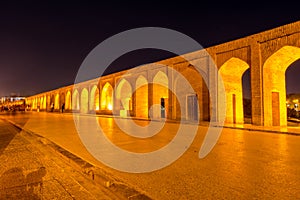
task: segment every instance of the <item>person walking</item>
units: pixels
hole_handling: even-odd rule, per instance
[[[52,103],[51,106],[51,112],[55,111],[54,110],[54,103]]]
[[[63,113],[65,108],[65,103],[63,103],[61,109],[62,114]]]

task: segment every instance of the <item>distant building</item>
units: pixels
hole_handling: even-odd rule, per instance
[[[287,94],[286,101],[286,105],[288,108],[298,110],[299,108],[300,98],[300,94],[289,94],[288,96]]]
[[[25,100],[25,97],[15,96],[3,96],[5,97],[1,97],[0,100],[0,104],[3,104],[10,103],[22,100]]]

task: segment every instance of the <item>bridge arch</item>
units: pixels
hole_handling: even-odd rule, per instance
[[[60,96],[58,92],[55,96],[54,108],[55,110],[59,110],[60,108],[60,99],[59,98]]]
[[[169,87],[169,81],[168,77],[165,72],[159,71],[158,71],[154,77],[153,80],[153,98],[152,113],[152,117],[156,119],[165,118],[167,118],[168,114],[167,107],[168,109]]]
[[[47,107],[47,99],[45,94],[42,98],[42,105],[41,109],[45,110]]]
[[[80,107],[79,100],[79,93],[77,89],[76,88],[73,92],[72,99],[72,110],[75,111],[79,111]]]
[[[103,110],[107,111],[107,110],[111,111],[113,108],[113,88],[109,82],[106,82],[103,87],[101,93],[101,110]]]
[[[300,58],[300,48],[292,46],[284,46],[278,50],[269,57],[267,59],[263,65],[263,86],[264,108],[264,126],[286,126],[287,124],[286,102],[286,98],[285,73],[288,67],[294,62]]]
[[[249,65],[244,61],[238,58],[234,57],[233,57],[228,60],[220,67],[219,71],[222,78],[225,90],[226,96],[226,113],[225,122],[230,123],[244,123],[243,99],[242,77],[246,70],[249,69]]]
[[[126,117],[127,116],[131,113],[129,113],[132,109],[132,87],[130,83],[125,79],[121,79],[121,81],[119,81],[119,83],[116,88],[116,94],[115,109],[120,111],[120,116]]]
[[[97,86],[95,85],[94,85],[91,90],[90,95],[90,106],[89,110],[94,111],[98,111],[99,109],[99,90]]]
[[[83,88],[81,92],[80,101],[80,112],[83,113],[88,113],[89,109],[88,111],[89,99],[89,93],[87,89],[85,88]]]
[[[72,108],[72,107],[71,104],[72,106],[71,101],[71,92],[69,91],[67,91],[65,99],[65,109],[67,110],[71,110]]]
[[[208,120],[209,116],[209,95],[208,90],[201,74],[197,71],[193,65],[190,64],[181,68],[179,75],[175,76],[173,83],[173,86],[177,94],[172,97],[173,101],[172,105],[173,111],[173,118],[178,120],[182,118],[182,116],[185,120],[194,121],[199,121],[197,120],[203,121]],[[180,102],[185,102],[185,104],[180,105],[179,101]]]
[[[143,76],[141,75],[136,79],[135,92],[136,102],[135,103],[136,117],[147,118],[148,118],[148,82],[146,78]]]
[[[60,93],[60,104],[59,109],[61,110],[62,105],[65,104],[66,100],[66,98],[65,100],[66,96],[64,92]]]

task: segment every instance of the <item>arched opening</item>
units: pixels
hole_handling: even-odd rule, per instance
[[[46,108],[48,112],[50,110],[51,106],[51,95],[48,95],[47,98],[47,108]]]
[[[52,94],[50,97],[50,106],[51,112],[53,108],[54,109],[55,100],[55,96]]]
[[[110,84],[110,83],[106,82],[104,86],[101,93],[101,110],[107,110],[111,111],[113,108],[113,88]]]
[[[47,99],[45,95],[43,98],[42,110],[43,108],[45,110],[47,107]]]
[[[61,110],[62,109],[62,105],[65,104],[65,96],[66,98],[65,93],[61,93],[60,96],[60,105],[59,109]]]
[[[55,110],[59,110],[60,108],[60,101],[59,96],[60,98],[59,94],[56,94],[55,99],[54,108]]]
[[[291,64],[286,71],[286,96],[287,116],[287,121],[288,119],[287,125],[290,126],[299,126],[300,112],[299,103],[300,105],[300,85],[298,84],[299,80],[300,68],[300,59],[298,59],[298,60]]]
[[[89,101],[88,103],[89,97],[88,99],[89,95],[88,97],[88,91],[85,87],[81,92],[81,100],[80,98],[81,102],[80,109],[81,113],[88,113],[88,107]]]
[[[156,119],[165,118],[167,118],[168,114],[168,100],[169,96],[168,83],[168,79],[167,75],[163,72],[160,71],[154,76],[153,81],[153,98],[152,113],[152,117]]]
[[[37,109],[37,99],[35,97],[33,101],[33,106],[32,107],[33,109]]]
[[[243,75],[248,68],[249,70],[249,65],[245,62],[240,59],[234,57],[232,58],[231,58],[222,65],[219,70],[221,77],[222,77],[226,95],[226,113],[225,122],[228,123],[244,123],[243,99],[242,79]]]
[[[243,97],[243,104],[244,122],[246,124],[252,124],[252,106],[251,89],[251,81],[250,72],[250,68],[248,68],[244,73],[242,77]]]
[[[263,66],[263,86],[264,108],[264,126],[286,126],[287,124],[286,94],[285,73],[288,67],[293,63],[300,58],[300,48],[291,46],[284,46],[269,57],[265,62]]]
[[[173,110],[172,114],[174,117],[172,118],[178,120],[182,119],[190,121],[204,121],[209,120],[209,95],[208,90],[204,81],[200,73],[191,65],[185,66],[180,69],[180,75],[175,76],[174,86],[176,93],[173,98],[173,104],[172,106]],[[193,76],[190,75],[193,74]]]
[[[73,91],[72,100],[72,110],[75,111],[79,111],[80,107],[79,102],[79,93],[77,89]]]
[[[135,92],[136,96],[136,108],[135,106],[136,112],[136,117],[147,118],[148,118],[148,82],[144,76],[139,76],[136,81],[136,88]]]
[[[90,93],[90,110],[93,111],[98,111],[99,109],[99,90],[97,86],[93,86],[93,87]]]
[[[39,112],[42,108],[43,101],[43,97],[39,97],[38,100],[38,104],[37,102],[38,106],[38,110]]]
[[[65,109],[67,110],[71,110],[72,109],[71,104],[71,93],[69,90],[66,94],[65,101]]]
[[[120,111],[120,116],[125,117],[130,115],[129,111],[133,110],[132,109],[132,88],[130,84],[127,80],[123,79],[119,82],[119,83],[116,90],[116,102],[115,109]]]

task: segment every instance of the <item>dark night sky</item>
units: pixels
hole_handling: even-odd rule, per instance
[[[214,1],[211,5],[207,3],[203,4],[200,0],[197,5],[191,1],[177,1],[169,4],[165,1],[158,2],[154,1],[142,1],[138,3],[130,1],[115,2],[111,3],[98,1],[98,3],[88,3],[81,1],[59,2],[51,1],[51,3],[41,2],[20,3],[13,1],[7,3],[0,2],[0,96],[16,93],[20,95],[30,95],[53,89],[73,83],[78,69],[84,59],[91,50],[104,40],[113,35],[132,28],[151,26],[169,28],[179,31],[191,37],[200,43],[203,47],[207,47],[236,39],[300,20],[299,8],[294,5],[275,4],[271,6],[262,4],[257,2],[243,1],[239,4],[232,4],[227,1],[220,4]],[[163,59],[172,56],[165,52],[151,50],[153,51],[137,51],[124,56],[114,63],[114,71]]]

